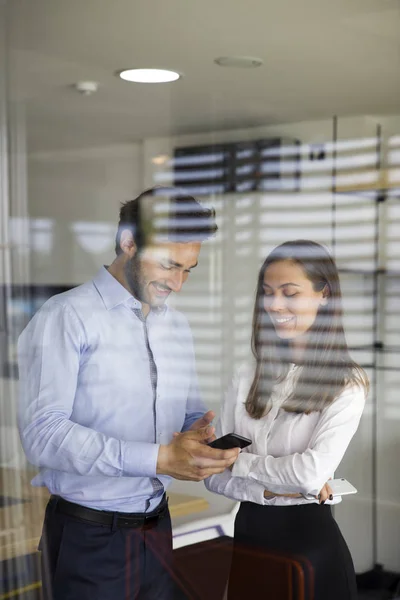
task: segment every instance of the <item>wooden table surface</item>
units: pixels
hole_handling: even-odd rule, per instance
[[[30,481],[35,476],[35,471],[23,471],[11,469],[0,469],[0,495],[6,498],[15,499],[23,501],[0,508],[0,561],[36,552],[40,537],[44,513],[49,496],[47,488],[35,488],[30,485]],[[185,516],[206,510],[210,506],[205,498],[188,495],[172,493],[168,494],[171,517]]]

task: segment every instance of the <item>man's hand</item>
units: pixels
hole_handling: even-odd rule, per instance
[[[211,423],[215,417],[215,413],[210,410],[207,412],[200,418],[193,423],[189,429],[189,431],[197,430],[207,426],[207,425],[212,424]]]
[[[206,427],[210,424],[212,423],[212,422],[215,417],[215,415],[214,411],[209,410],[211,411],[206,412],[203,416],[194,422],[189,429],[189,431],[193,431]],[[204,443],[209,443],[215,440],[216,436],[215,435],[211,435],[210,437],[205,440],[204,439]]]
[[[175,434],[169,445],[160,445],[157,464],[157,474],[165,474],[180,480],[201,481],[214,474],[221,473],[232,464],[236,460],[239,453],[239,449],[222,450],[210,448],[206,443],[214,434],[214,428],[209,425],[198,429],[192,430],[179,434]]]

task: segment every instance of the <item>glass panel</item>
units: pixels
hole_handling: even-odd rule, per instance
[[[344,325],[352,357],[366,368],[373,384],[360,427],[338,471],[359,488],[356,498],[345,498],[335,512],[360,574],[377,564],[400,573],[399,536],[399,477],[394,458],[399,439],[397,395],[400,344],[400,139],[398,39],[399,0],[280,2],[166,2],[126,1],[0,0],[0,484],[0,503],[13,503],[2,515],[5,526],[0,539],[0,581],[8,582],[3,592],[11,598],[20,586],[31,585],[34,594],[41,584],[15,563],[10,578],[3,576],[1,559],[30,555],[35,558],[48,491],[29,484],[39,465],[29,465],[20,442],[17,420],[18,395],[17,340],[24,327],[49,298],[92,280],[101,266],[115,262],[115,239],[121,205],[152,186],[177,186],[215,210],[219,233],[203,245],[198,264],[179,293],[171,294],[168,304],[186,315],[193,336],[199,387],[206,406],[219,414],[225,392],[239,366],[251,356],[250,343],[255,291],[259,267],[272,249],[287,240],[308,239],[327,245],[338,265],[343,293]],[[207,498],[207,513],[189,512],[173,519],[174,530],[205,517],[217,518],[210,530],[233,534],[233,498],[210,493],[201,485],[175,479],[168,491]],[[118,78],[121,68],[151,65],[174,69],[182,76],[175,82],[159,84],[129,83]],[[98,422],[76,416],[76,411],[63,417],[106,432],[105,417]],[[121,404],[132,402],[132,414],[142,406],[130,387]],[[69,489],[77,502],[84,501],[84,484]],[[109,396],[116,408],[121,382],[117,379]],[[61,492],[57,486],[55,469],[46,481],[52,492]],[[101,491],[115,489],[117,477],[108,477]],[[132,387],[140,368],[129,362],[126,371],[132,370]],[[133,502],[143,497],[135,490],[125,494]],[[152,388],[147,367],[139,373]],[[378,480],[378,498],[373,498],[373,481]],[[117,439],[129,438],[118,430]],[[181,361],[172,371],[180,373]]]

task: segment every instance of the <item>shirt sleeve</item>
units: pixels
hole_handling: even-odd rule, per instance
[[[38,467],[49,468],[75,474],[98,476],[144,476],[155,477],[159,444],[128,442],[113,438],[74,422],[71,418],[78,379],[80,360],[85,351],[85,331],[82,323],[72,307],[50,300],[38,312],[21,335],[18,343],[19,387],[18,426],[23,447],[29,461]]]
[[[241,453],[234,464],[232,472],[233,476],[241,478],[246,477],[261,483],[270,491],[278,494],[297,493],[317,495],[325,483],[333,474],[342,460],[348,446],[358,427],[365,404],[365,392],[361,387],[353,385],[346,388],[342,394],[328,407],[322,411],[321,416],[310,440],[309,448],[304,453],[295,453],[284,457],[262,456],[245,452]]]
[[[190,384],[186,406],[185,420],[181,430],[183,432],[189,430],[193,423],[203,416],[207,410],[201,398],[198,382],[195,357],[193,344],[193,340],[189,324],[186,323],[188,337],[187,344],[187,351],[190,358]]]
[[[201,398],[195,368],[195,366],[193,366],[190,385],[186,407],[185,421],[182,427],[182,432],[189,430],[193,423],[203,416],[206,412],[206,408]]]

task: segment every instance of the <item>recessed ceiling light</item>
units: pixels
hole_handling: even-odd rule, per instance
[[[248,68],[255,68],[260,66],[263,64],[263,60],[259,58],[255,57],[245,56],[222,56],[224,57],[219,57],[213,60],[218,66],[225,67]]]
[[[130,82],[145,83],[163,83],[176,81],[180,78],[180,74],[174,71],[162,69],[148,68],[142,68],[140,69],[133,69],[125,70],[119,73],[119,76],[123,79]]]

